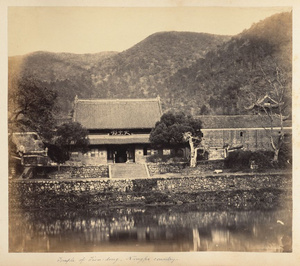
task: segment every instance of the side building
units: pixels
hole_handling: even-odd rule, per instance
[[[162,114],[162,111],[159,97],[152,99],[78,99],[76,96],[74,106],[73,121],[79,123],[88,130],[89,134],[90,147],[90,151],[85,154],[77,153],[72,153],[72,160],[77,160],[87,164],[95,164],[118,163],[132,162],[141,163],[145,162],[147,156],[157,152],[150,148],[149,136],[152,128],[154,128],[156,122],[159,121]]]
[[[39,136],[36,132],[17,132],[8,134],[9,152],[9,177],[17,177],[28,178],[32,177],[34,167],[45,166],[49,164],[49,159],[47,155],[47,150]]]
[[[228,146],[233,148],[236,147],[246,150],[256,151],[257,150],[272,150],[270,139],[270,133],[276,139],[281,132],[281,128],[280,119],[277,117],[273,117],[272,121],[267,115],[224,115],[208,116],[205,115],[196,117],[202,121],[202,145],[208,148],[208,159],[218,159],[226,157],[224,147]],[[290,120],[284,121],[283,128],[285,135],[285,141],[291,144],[292,130],[292,124]]]

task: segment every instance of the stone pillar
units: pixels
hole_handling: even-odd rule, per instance
[[[145,156],[143,154],[143,147],[141,146],[136,146],[135,149],[135,162],[138,163],[144,163],[145,161]]]
[[[100,148],[98,153],[99,159],[99,163],[104,164],[108,163],[107,162],[107,150],[104,148]]]

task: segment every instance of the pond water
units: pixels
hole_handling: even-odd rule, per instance
[[[292,212],[290,208],[267,210],[211,210],[183,204],[179,206],[167,207],[144,207],[88,208],[84,210],[50,210],[10,211],[9,234],[9,252],[106,252],[110,251],[151,252],[206,251],[232,251],[255,252],[291,252],[292,232]]]

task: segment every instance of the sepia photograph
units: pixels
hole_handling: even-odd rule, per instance
[[[7,99],[5,136],[8,150],[7,167],[7,215],[7,251],[10,256],[18,254],[56,255],[52,263],[67,265],[120,265],[149,264],[197,265],[197,261],[186,264],[176,256],[182,254],[208,257],[217,254],[281,254],[292,255],[295,250],[294,190],[295,146],[295,109],[293,64],[294,14],[293,6],[199,6],[181,5],[159,6],[68,6],[15,6],[7,6]]]

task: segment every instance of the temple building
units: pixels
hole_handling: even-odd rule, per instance
[[[48,165],[49,161],[47,154],[47,149],[43,143],[39,136],[36,132],[17,132],[8,134],[9,148],[9,177],[14,177],[31,178],[35,167],[42,167]]]
[[[149,137],[151,130],[160,119],[162,111],[159,97],[152,99],[78,99],[76,96],[74,106],[73,121],[79,123],[88,130],[89,134],[90,147],[90,151],[85,154],[77,153],[72,153],[72,159],[80,161],[86,164],[125,163],[130,162],[144,163],[148,156],[157,152],[150,147]]]
[[[19,132],[15,133],[9,134],[9,144],[12,150],[10,156],[20,161],[21,165],[26,166],[43,166],[48,164],[47,150],[39,136],[36,132]]]
[[[208,116],[202,115],[204,116],[197,116],[202,122],[202,145],[206,147],[209,153],[208,158],[211,160],[224,158],[228,155],[224,151],[224,147],[237,148],[242,148],[245,150],[257,151],[258,150],[272,150],[270,139],[270,135],[271,133],[275,140],[281,133],[281,124],[279,116],[272,116],[272,121],[268,115],[222,115]],[[283,122],[283,128],[285,136],[285,142],[290,143],[292,142],[292,127],[291,120],[287,120]]]
[[[76,161],[88,165],[92,165],[112,163],[145,163],[148,157],[159,152],[164,155],[172,155],[179,156],[178,150],[181,150],[181,156],[189,157],[189,149],[185,148],[171,149],[166,147],[159,151],[152,148],[149,139],[150,133],[162,116],[162,110],[159,97],[152,99],[79,99],[76,97],[74,103],[73,121],[79,123],[89,131],[90,150],[84,154],[76,152],[72,153],[71,160]],[[270,139],[270,133],[275,138],[281,134],[281,123],[279,117],[275,115],[270,119],[268,115],[258,114],[256,115],[232,115],[228,116],[224,115],[211,115],[197,116],[202,122],[202,145],[205,151],[205,156],[199,156],[199,159],[210,160],[218,160],[226,158],[228,150],[241,149],[254,151],[259,150],[272,150]],[[285,137],[285,142],[291,143],[292,129],[291,120],[285,120],[283,126]],[[267,106],[271,105],[276,108],[276,103],[272,102],[268,97],[264,97],[261,103],[267,102]],[[199,149],[199,154],[203,153],[203,149]]]

